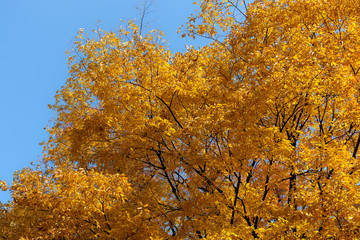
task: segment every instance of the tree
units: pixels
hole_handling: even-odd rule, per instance
[[[357,155],[360,143],[360,82],[359,76],[360,2],[353,0],[259,0],[246,5],[246,11],[242,11],[237,1],[201,0],[198,14],[189,17],[184,36],[210,38],[212,43],[198,49],[191,47],[185,52],[172,54],[161,41],[161,33],[153,31],[141,37],[138,27],[130,21],[128,30],[121,29],[117,32],[98,32],[98,38],[88,38],[81,31],[75,44],[76,48],[69,58],[71,76],[64,87],[56,94],[56,103],[50,107],[59,113],[54,124],[49,130],[50,136],[45,145],[43,165],[36,169],[24,169],[18,173],[12,186],[13,202],[2,207],[0,235],[5,239],[71,239],[75,237],[85,239],[289,239],[353,239],[359,235],[360,219],[360,166]]]

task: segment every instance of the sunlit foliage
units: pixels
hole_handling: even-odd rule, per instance
[[[49,131],[50,137],[44,145],[44,165],[37,169],[25,169],[17,173],[14,184],[9,188],[2,182],[1,187],[10,189],[13,199],[9,205],[3,205],[0,220],[0,236],[6,239],[197,239],[353,239],[359,236],[360,218],[360,166],[357,155],[360,142],[360,59],[360,2],[356,0],[257,0],[250,4],[232,0],[201,0],[198,10],[181,30],[184,37],[207,38],[212,42],[201,48],[189,47],[185,53],[171,53],[164,43],[162,33],[155,31],[141,36],[137,26],[130,22],[127,28],[114,32],[96,31],[96,38],[90,38],[81,30],[69,58],[70,76],[65,85],[56,95],[56,103],[49,106],[57,112],[57,119]]]

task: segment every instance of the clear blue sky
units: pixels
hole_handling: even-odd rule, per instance
[[[140,5],[140,0],[0,0],[0,6],[1,12],[0,17],[1,27],[0,42],[0,68],[1,72],[0,83],[0,101],[3,105],[0,114],[0,125],[1,129],[0,140],[1,157],[0,180],[6,180],[9,184],[12,180],[13,172],[41,159],[42,147],[38,145],[48,137],[44,129],[49,123],[50,119],[55,117],[54,113],[48,109],[47,105],[54,102],[53,98],[56,92],[66,81],[68,74],[66,51],[72,48],[72,44],[80,27],[89,32],[98,26],[105,30],[116,30],[122,23],[120,19],[127,20],[141,17],[135,8]],[[185,50],[184,43],[196,45],[188,39],[181,39],[177,32],[178,27],[185,23],[189,15],[194,12],[196,6],[192,4],[194,0],[153,0],[152,12],[145,21],[151,29],[160,29],[165,33],[172,51],[181,51]],[[0,192],[0,202],[7,202],[10,198],[9,192]],[[98,20],[102,21],[100,26]]]

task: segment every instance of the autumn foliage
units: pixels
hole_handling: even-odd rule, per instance
[[[37,168],[18,171],[12,186],[0,185],[4,189],[9,188],[12,194],[12,203],[2,205],[0,216],[0,236],[4,239],[251,239],[354,239],[360,236],[360,164],[357,156],[360,143],[360,0],[259,0],[243,5],[234,0],[201,0],[199,9],[182,29],[184,37],[209,38],[212,42],[201,48],[189,47],[185,53],[171,53],[164,43],[160,32],[153,31],[141,37],[137,26],[130,21],[129,26],[116,32],[97,32],[93,39],[80,31],[73,52],[69,55],[70,76],[65,85],[56,95],[56,102],[50,107],[57,112],[57,119],[49,130],[50,136],[45,145],[43,164]]]

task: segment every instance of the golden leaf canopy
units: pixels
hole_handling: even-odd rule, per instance
[[[13,186],[0,185],[4,189],[9,188],[13,197],[12,203],[3,205],[0,220],[0,236],[7,239],[254,239],[354,239],[360,235],[360,179],[358,153],[360,142],[360,60],[360,2],[353,0],[261,0],[248,4],[232,0],[201,0],[199,9],[182,29],[183,35],[198,38],[204,37],[211,40],[209,44],[200,48],[190,47],[184,52],[172,53],[164,43],[162,34],[156,30],[140,36],[138,26],[130,21],[127,28],[114,32],[97,31],[97,37],[91,38],[81,31],[69,56],[70,76],[65,85],[56,95],[56,103],[49,106],[57,112],[57,119],[49,130],[50,136],[44,147],[43,167],[18,171]]]

